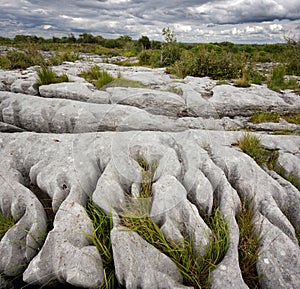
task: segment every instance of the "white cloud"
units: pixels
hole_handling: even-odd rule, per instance
[[[23,31],[27,34],[32,34],[52,37],[53,35],[62,36],[72,32],[76,35],[84,32],[111,38],[126,34],[138,39],[142,35],[146,35],[151,39],[157,39],[162,40],[161,32],[163,27],[169,27],[175,31],[178,41],[200,41],[265,42],[278,42],[283,40],[283,36],[292,31],[294,35],[300,34],[300,0],[176,0],[168,1],[154,0],[150,1],[140,0],[50,0],[1,0],[0,23],[6,23],[1,28],[0,35],[5,36],[13,36]],[[52,28],[45,29],[48,25]]]

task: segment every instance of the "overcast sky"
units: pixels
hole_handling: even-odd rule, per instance
[[[59,36],[66,36],[71,33],[77,35],[84,32],[96,35],[101,35],[106,38],[114,38],[124,35],[130,35],[133,39],[137,39],[144,35],[148,36],[151,40],[162,40],[161,32],[164,27],[170,27],[176,34],[178,41],[185,42],[210,42],[229,41],[237,43],[267,43],[282,42],[285,36],[300,39],[300,0],[191,0],[187,1],[173,0],[46,0],[0,0],[0,35],[6,37],[12,37],[17,34],[28,34],[46,37]]]

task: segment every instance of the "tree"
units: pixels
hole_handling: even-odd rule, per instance
[[[138,44],[142,47],[142,50],[146,49],[146,50],[151,48],[151,44],[149,38],[146,36],[140,36],[142,37],[138,40]]]
[[[161,64],[164,65],[170,65],[180,58],[180,52],[177,43],[177,41],[175,33],[168,27],[169,28],[163,28],[162,33],[162,35],[165,39],[165,43],[162,44],[161,55]]]

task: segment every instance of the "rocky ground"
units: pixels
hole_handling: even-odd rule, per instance
[[[116,66],[91,57],[83,61],[63,64],[53,69],[58,73],[66,73],[72,82],[37,86],[35,67],[22,71],[0,71],[0,209],[3,215],[11,213],[16,223],[0,241],[0,272],[8,276],[21,275],[24,282],[40,286],[47,284],[65,284],[85,288],[97,288],[103,281],[102,262],[98,251],[89,238],[93,229],[84,207],[89,197],[105,212],[120,210],[129,194],[132,198],[140,192],[141,168],[136,162],[137,156],[142,154],[149,163],[155,160],[158,165],[155,171],[150,215],[168,239],[177,240],[187,235],[193,236],[194,248],[200,248],[199,256],[209,241],[209,229],[203,220],[203,215],[211,213],[213,206],[218,206],[228,222],[230,241],[226,255],[211,274],[211,288],[228,289],[249,288],[243,280],[238,259],[239,228],[235,217],[240,209],[242,198],[252,199],[254,206],[254,224],[261,233],[260,250],[256,266],[260,279],[260,288],[300,288],[300,247],[294,231],[300,231],[300,191],[275,172],[259,166],[254,160],[239,149],[237,142],[249,128],[261,138],[262,145],[269,150],[276,150],[279,155],[277,162],[288,172],[300,181],[300,145],[299,126],[287,122],[254,124],[248,118],[257,111],[273,111],[282,114],[300,112],[300,96],[288,91],[277,93],[264,86],[253,85],[248,88],[238,88],[231,85],[220,85],[208,78],[192,78],[178,79],[164,73],[164,69]],[[116,217],[111,235],[116,272],[121,284],[127,288],[191,288],[183,285],[181,273],[170,259],[133,232],[122,229]],[[97,90],[78,75],[96,63],[116,77],[120,72],[123,78],[139,81],[144,88],[113,87]],[[14,284],[1,279],[0,288],[10,288]],[[286,135],[271,134],[285,131]],[[49,227],[49,217],[53,222]]]

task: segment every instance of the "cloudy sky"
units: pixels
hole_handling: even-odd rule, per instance
[[[164,27],[170,27],[176,34],[178,41],[187,42],[208,42],[229,41],[237,43],[267,43],[282,42],[285,36],[300,39],[300,0],[190,0],[186,1],[174,0],[46,0],[0,0],[0,36],[12,37],[17,34],[28,34],[46,37],[59,36],[66,36],[73,32],[76,36],[84,32],[102,36],[106,38],[114,38],[124,35],[130,35],[133,39],[137,39],[144,35],[148,36],[151,40],[162,40],[161,32]]]

